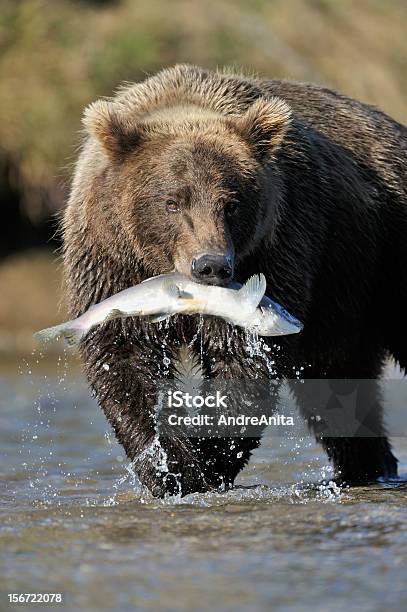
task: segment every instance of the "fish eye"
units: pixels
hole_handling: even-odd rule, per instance
[[[237,199],[233,199],[229,201],[226,206],[226,212],[228,216],[232,216],[233,215],[237,212],[239,202]]]
[[[173,213],[175,212],[179,212],[180,208],[180,204],[175,201],[170,199],[166,201],[166,208],[167,212]]]

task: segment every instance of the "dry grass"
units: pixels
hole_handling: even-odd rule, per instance
[[[68,179],[78,137],[82,107],[97,97],[110,94],[120,81],[142,79],[144,75],[176,62],[190,62],[213,68],[227,64],[265,75],[324,83],[362,100],[375,104],[403,123],[407,117],[407,38],[406,34],[407,4],[404,0],[272,0],[148,0],[23,0],[0,0],[0,155],[12,160],[26,214],[35,221],[62,205],[64,190],[60,188]],[[29,253],[7,261],[0,266],[0,344],[4,347],[28,342],[31,331],[64,318],[58,313],[59,277],[54,260],[48,255]]]
[[[42,251],[27,251],[22,254],[8,258],[0,266],[0,353],[24,352],[35,347],[32,337],[33,332],[66,319],[66,312],[61,304],[61,289],[60,266],[56,259],[51,253]]]
[[[227,64],[273,76],[316,81],[329,84],[353,96],[378,105],[399,120],[405,121],[407,116],[406,78],[407,42],[405,31],[407,4],[404,0],[360,0],[342,0],[338,2],[331,0],[201,0],[195,3],[188,0],[125,0],[113,2],[88,2],[75,0],[2,0],[0,15],[0,139],[3,149],[19,164],[21,181],[30,195],[28,207],[34,217],[38,206],[32,188],[50,186],[69,177],[69,162],[73,158],[83,106],[98,96],[110,94],[120,81],[140,79],[147,73],[178,61],[196,63],[210,67]]]

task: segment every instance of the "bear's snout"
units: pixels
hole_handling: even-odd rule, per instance
[[[231,254],[207,253],[203,253],[192,258],[191,267],[191,274],[193,278],[201,283],[217,285],[221,285],[232,279],[233,273],[233,260]]]

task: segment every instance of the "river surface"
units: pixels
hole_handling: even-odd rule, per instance
[[[400,461],[400,481],[344,490],[320,483],[329,482],[331,473],[326,457],[305,432],[278,437],[266,435],[262,445],[237,481],[237,488],[226,493],[196,494],[184,498],[159,501],[142,491],[120,446],[116,442],[75,363],[66,364],[64,356],[48,359],[34,356],[0,365],[1,511],[0,542],[0,609],[131,610],[210,610],[358,611],[407,610],[407,439],[395,437],[394,450]],[[8,604],[8,593],[62,593],[62,604]]]

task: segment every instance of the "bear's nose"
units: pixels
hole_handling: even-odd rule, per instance
[[[233,268],[232,259],[230,255],[225,255],[206,253],[192,259],[191,272],[193,277],[202,283],[218,285],[216,284],[222,284],[226,281],[232,278]]]

